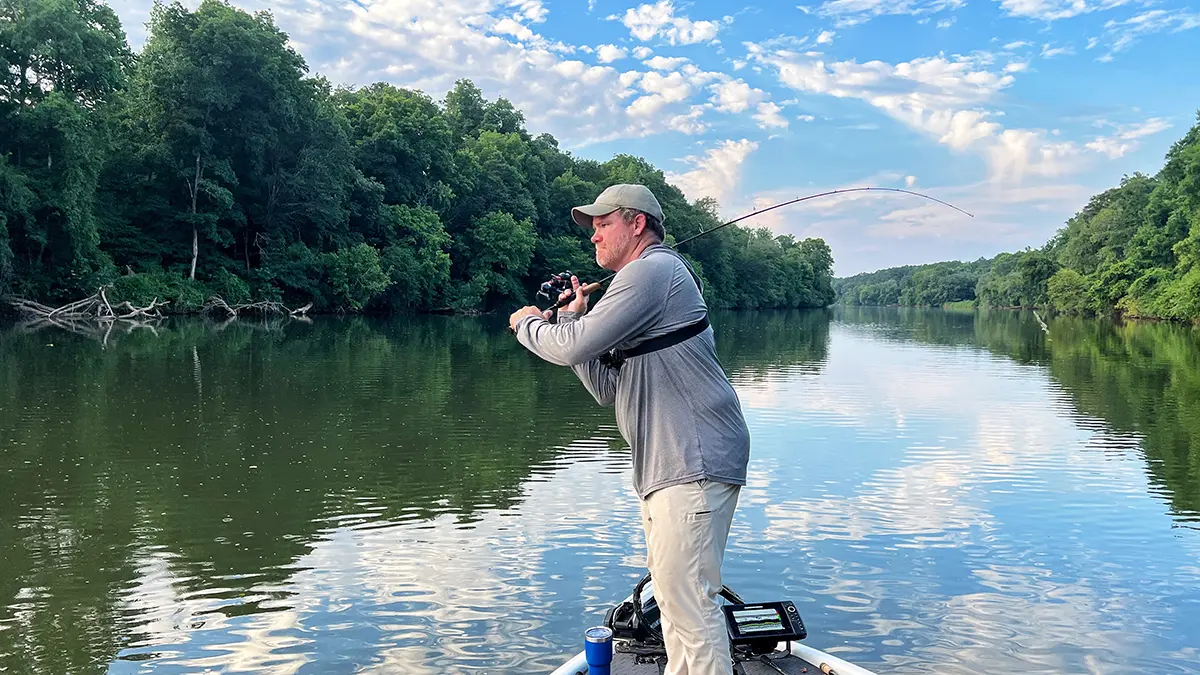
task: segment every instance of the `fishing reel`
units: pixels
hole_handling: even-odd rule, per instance
[[[565,291],[572,290],[572,285],[571,280],[572,274],[569,270],[567,271],[551,275],[550,279],[542,284],[537,296],[546,298],[550,303],[557,303],[560,295]]]

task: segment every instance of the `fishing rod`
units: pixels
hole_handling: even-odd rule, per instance
[[[931,200],[960,212],[973,218],[972,214],[954,205],[929,195],[905,189],[873,186],[835,189],[785,201],[760,210],[756,210],[682,240],[669,247],[675,249],[682,245],[727,226],[758,215],[786,206],[813,199],[844,193],[868,191],[883,191],[903,193]],[[552,300],[555,295],[571,289],[570,272],[554,274],[549,281],[543,283],[538,294]],[[600,280],[583,286],[579,289],[588,295],[616,276],[615,272]],[[573,290],[569,295],[555,302],[547,310],[555,310],[564,306],[576,298]]]

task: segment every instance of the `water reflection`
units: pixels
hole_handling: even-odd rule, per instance
[[[578,647],[578,632],[630,589],[643,571],[641,531],[627,473],[628,459],[609,410],[596,407],[569,372],[542,364],[514,343],[500,320],[427,317],[400,321],[333,319],[265,324],[184,322],[99,340],[87,335],[10,330],[0,337],[0,568],[0,669],[31,673],[235,670],[250,672],[546,672]],[[1196,537],[1200,348],[1188,328],[1047,319],[1048,333],[1029,315],[845,308],[831,312],[715,313],[719,349],[751,422],[755,452],[727,556],[728,583],[748,598],[797,600],[817,645],[889,673],[1111,672],[1120,668],[1195,671],[1200,607],[1200,541]]]

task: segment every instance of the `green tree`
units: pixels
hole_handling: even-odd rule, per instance
[[[388,276],[382,268],[379,251],[364,242],[355,246],[332,253],[326,254],[329,280],[335,300],[339,305],[356,311],[361,309],[377,295],[385,290],[389,282]]]
[[[483,128],[489,105],[484,101],[481,90],[469,80],[461,79],[456,82],[454,89],[446,94],[444,105],[446,117],[454,137],[460,142],[477,135]]]
[[[383,186],[385,203],[427,206],[441,212],[447,208],[452,195],[449,185],[451,180],[455,147],[453,132],[445,116],[432,99],[423,93],[404,90],[382,82],[356,91],[338,92],[337,100],[350,126],[354,147],[355,164],[365,174]]]
[[[434,309],[444,301],[449,289],[451,260],[448,251],[450,239],[436,213],[425,207],[412,208],[396,205],[386,207],[384,220],[387,225],[389,246],[383,249],[381,263],[390,280],[386,301],[388,309],[408,311]]]
[[[111,265],[102,253],[94,213],[94,200],[105,147],[104,110],[123,87],[131,55],[115,13],[107,6],[87,0],[0,0],[0,153],[0,157],[7,157],[0,181],[0,223],[0,285],[14,286],[22,293],[55,299],[93,287],[108,275]]]
[[[147,43],[134,62],[114,13],[91,0],[0,0],[0,174],[0,289],[55,300],[112,281],[124,299],[168,298],[174,310],[195,310],[208,295],[314,303],[314,310],[422,311],[451,305],[469,311],[529,302],[546,275],[568,269],[590,279],[608,273],[596,266],[588,230],[573,223],[568,212],[616,182],[646,183],[665,209],[668,246],[721,225],[717,203],[709,198],[690,202],[646,159],[620,154],[605,162],[572,158],[550,134],[530,135],[523,114],[503,95],[489,102],[469,79],[458,81],[439,107],[428,95],[383,84],[335,91],[326,80],[307,76],[305,62],[267,13],[247,13],[221,0],[202,0],[193,11],[178,2],[153,6]],[[827,305],[834,297],[831,254],[824,243],[730,225],[680,250],[700,274],[710,307],[806,307]]]
[[[466,288],[475,305],[490,308],[502,303],[512,304],[524,299],[529,295],[519,280],[528,269],[536,241],[532,223],[527,219],[518,221],[511,214],[504,212],[491,212],[473,220],[471,227],[465,234],[466,241],[473,254],[469,267],[470,282]]]
[[[1051,305],[1058,310],[1077,313],[1082,313],[1089,307],[1088,296],[1088,284],[1084,276],[1074,269],[1070,268],[1061,268],[1048,281],[1048,294]]]
[[[162,212],[141,214],[190,231],[189,279],[196,278],[201,237],[220,252],[241,245],[244,266],[250,268],[252,255],[282,249],[304,229],[320,236],[343,230],[349,217],[345,206],[354,177],[346,138],[328,100],[327,84],[303,79],[305,64],[266,13],[248,14],[216,0],[204,0],[194,13],[178,3],[156,6],[152,11],[149,39],[139,61],[129,118],[131,135],[141,129],[137,142],[146,171],[160,177],[155,188],[167,198]]]

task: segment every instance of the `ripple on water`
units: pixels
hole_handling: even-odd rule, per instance
[[[70,420],[77,383],[0,419],[0,432],[23,434],[0,455],[0,476],[10,476],[17,508],[0,512],[19,565],[11,597],[0,599],[0,665],[49,662],[59,645],[83,644],[113,669],[177,672],[547,672],[579,646],[579,632],[631,589],[645,566],[638,505],[630,490],[629,454],[608,410],[593,405],[570,375],[512,356],[504,342],[408,349],[408,326],[384,339],[367,331],[345,343],[306,343],[313,352],[245,353],[223,373],[202,348],[205,397],[224,387],[233,393],[227,404],[162,385],[172,420],[151,439],[140,428],[64,427],[64,434],[97,440],[86,450],[48,446],[48,419]],[[1188,452],[1147,452],[1160,433],[1184,443],[1186,430],[1112,423],[1084,406],[1105,395],[1106,382],[1058,385],[1062,364],[1024,363],[976,345],[997,337],[969,332],[961,345],[933,345],[923,328],[882,322],[867,329],[835,322],[827,342],[796,349],[802,363],[781,363],[776,355],[739,353],[731,374],[752,425],[753,462],[726,556],[726,581],[747,599],[789,598],[801,607],[814,645],[889,673],[1197,672],[1195,616],[1200,615],[1200,515],[1172,490]],[[115,386],[102,392],[142,424],[156,418],[154,395],[131,401]],[[72,629],[83,615],[112,630]],[[1163,406],[1163,420],[1184,412]]]

